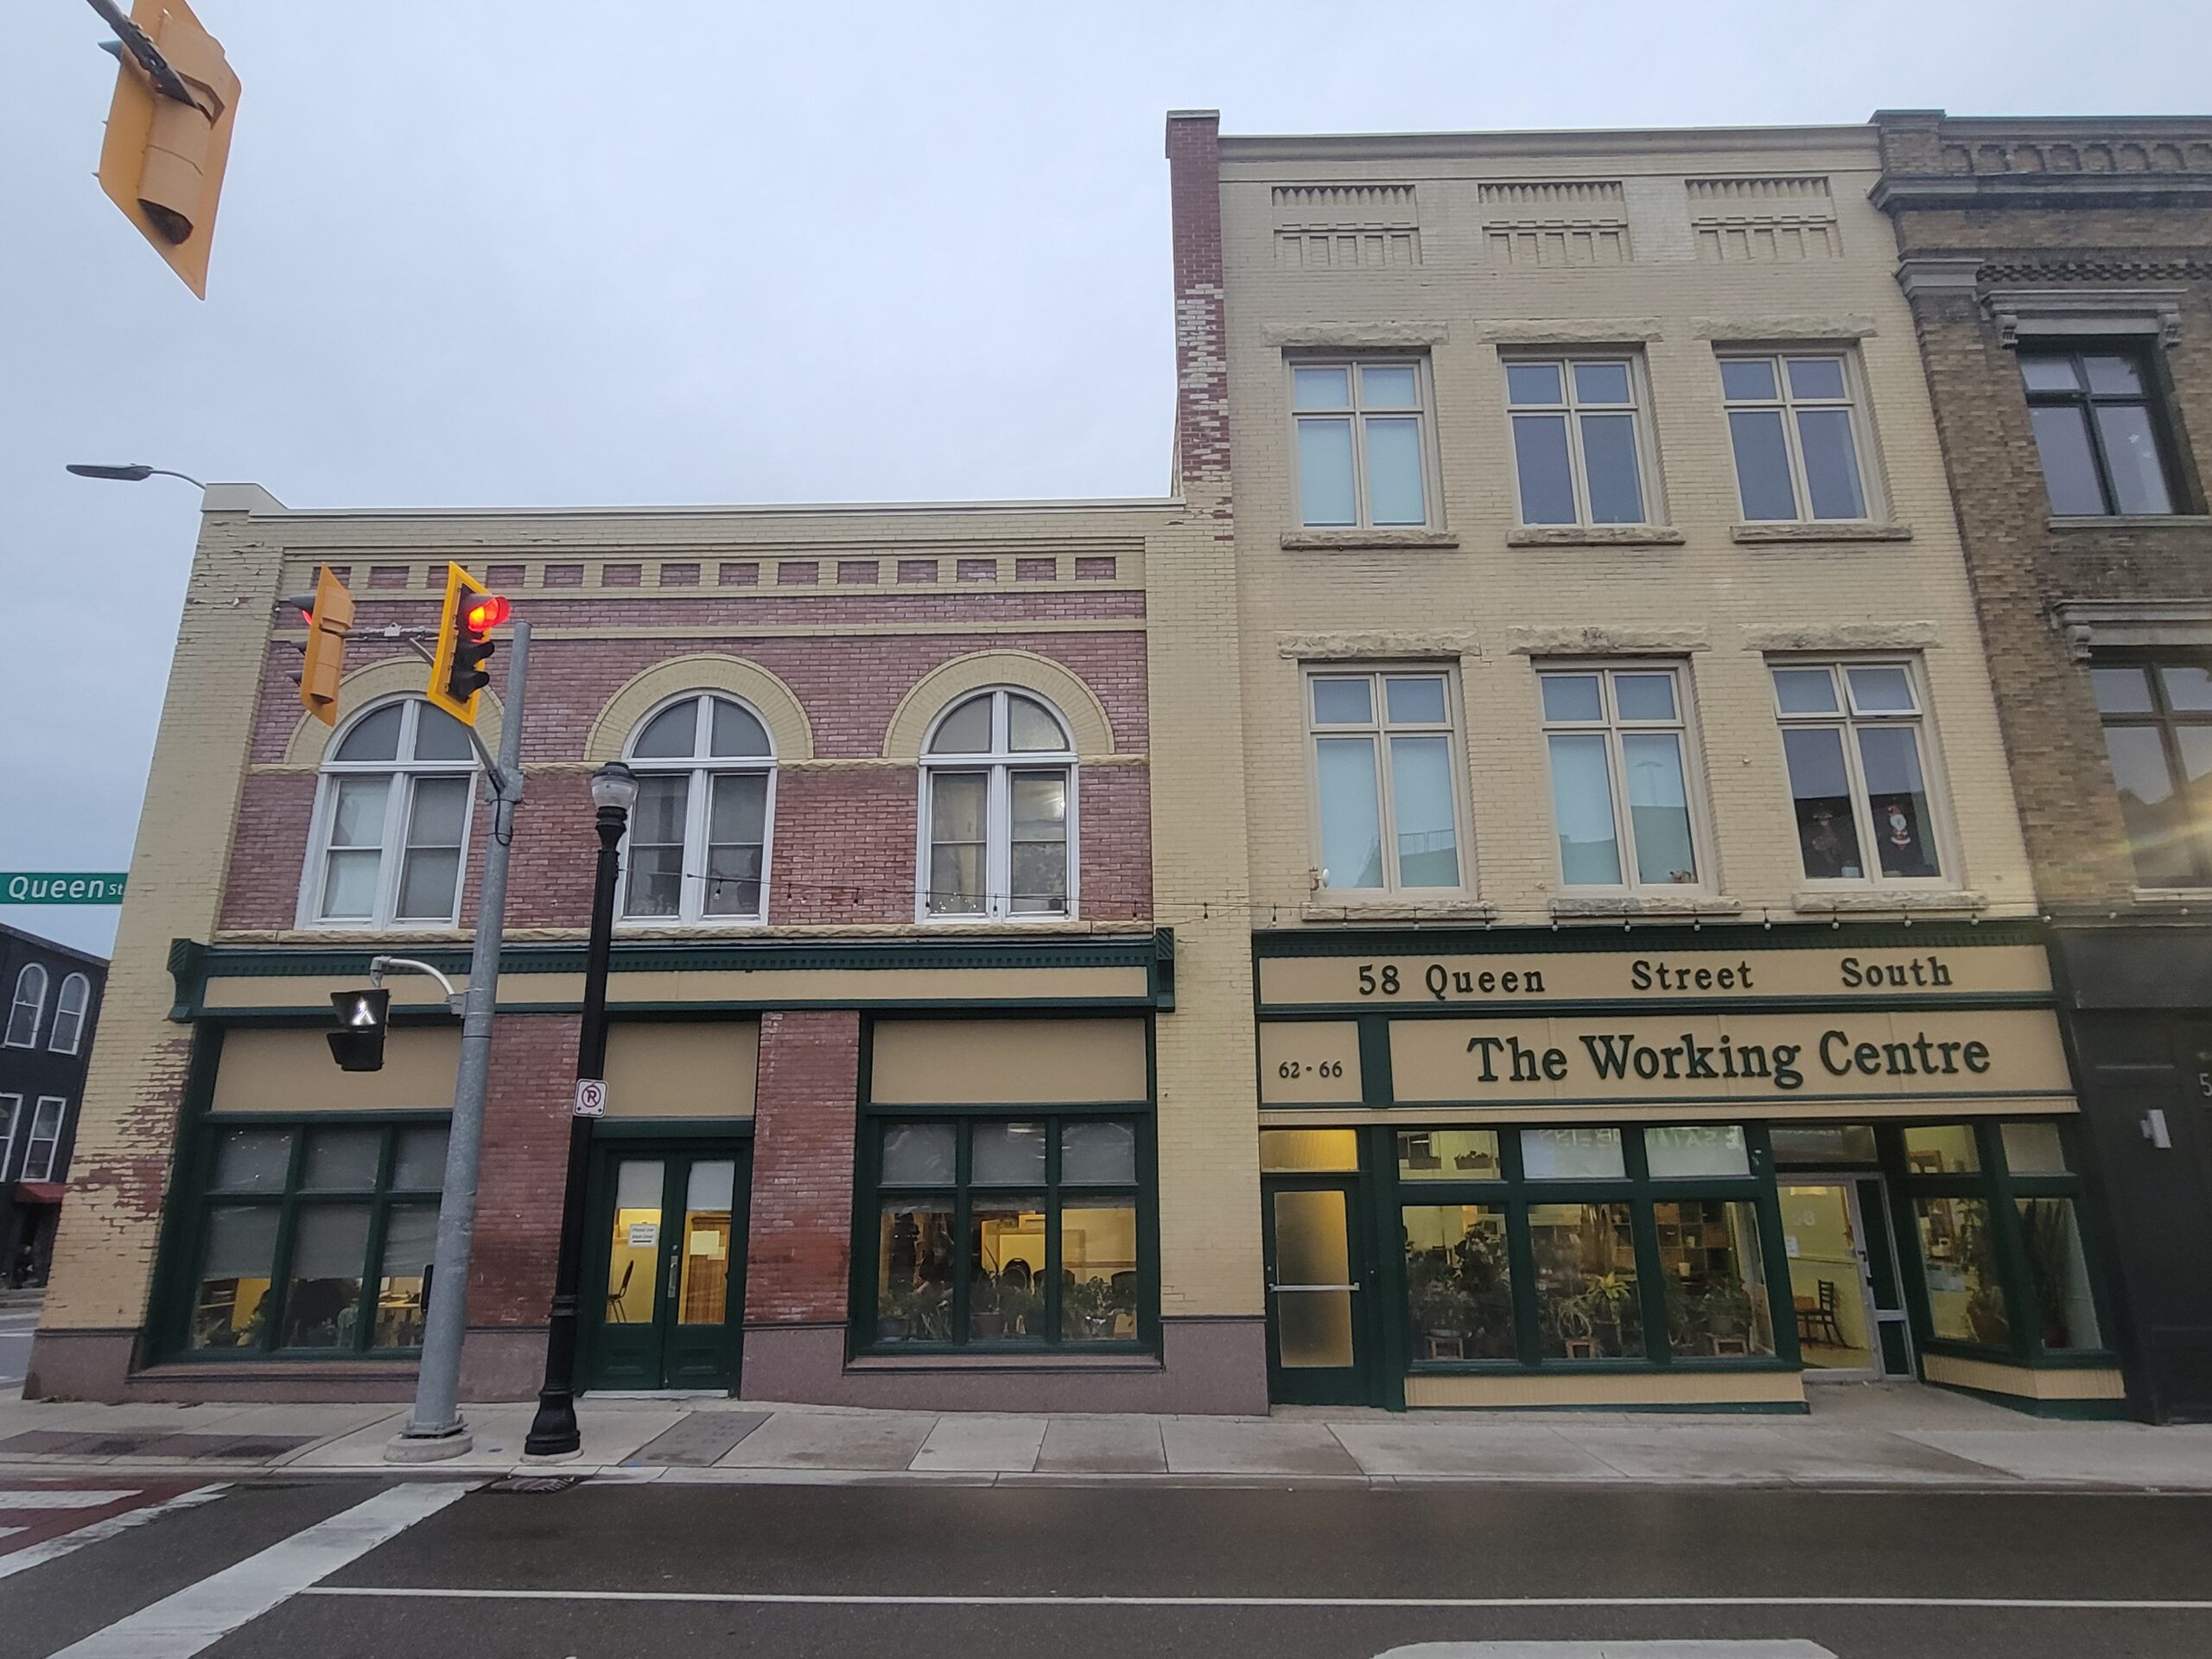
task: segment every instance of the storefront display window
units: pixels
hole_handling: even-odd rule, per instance
[[[2040,1320],[2039,1338],[2045,1350],[2094,1350],[2103,1345],[2079,1229],[2076,1202],[2069,1198],[2021,1198],[2015,1200],[2031,1283]]]
[[[1761,1179],[1753,1172],[1754,1131],[1726,1124],[1505,1129],[1415,1128],[1395,1132],[1408,1360],[1415,1370],[1484,1364],[1550,1365],[1778,1363],[1776,1315],[1764,1242]]]
[[[1113,1116],[976,1116],[881,1122],[874,1129],[872,1173],[877,1190],[873,1270],[861,1281],[874,1304],[857,1325],[873,1346],[933,1345],[1007,1347],[1138,1342],[1141,1313],[1140,1121]]]
[[[1989,1228],[1989,1205],[1981,1198],[1924,1198],[1915,1201],[1932,1333],[1939,1338],[1989,1345],[2003,1345],[2010,1336],[2009,1319]]]
[[[232,1353],[360,1351],[413,1349],[422,1343],[424,1291],[434,1252],[447,1129],[442,1122],[366,1126],[257,1122],[211,1125],[206,1206],[198,1219],[198,1263],[184,1344],[188,1350]]]
[[[1758,1236],[1756,1206],[1747,1200],[1663,1201],[1654,1206],[1656,1239],[1667,1301],[1669,1346],[1673,1355],[1694,1357],[1773,1357],[1775,1351],[1771,1306]]]
[[[1528,1220],[1533,1249],[1541,1350],[1547,1356],[1569,1359],[1641,1358],[1644,1344],[1630,1209],[1627,1204],[1548,1204],[1530,1205]]]
[[[1467,1205],[1408,1206],[1401,1211],[1405,1233],[1408,1302],[1417,1343],[1416,1358],[1513,1360],[1516,1349],[1506,1213],[1503,1207]]]
[[[1909,1127],[1900,1133],[1906,1186],[1911,1196],[1928,1336],[1934,1340],[2005,1351],[2017,1363],[2103,1351],[2107,1326],[2099,1312],[2095,1274],[2081,1231],[2080,1192],[2066,1128],[2056,1120]]]

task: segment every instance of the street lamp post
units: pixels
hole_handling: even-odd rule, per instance
[[[550,1309],[545,1371],[537,1412],[524,1443],[527,1456],[556,1457],[576,1454],[581,1443],[574,1402],[573,1377],[577,1337],[589,1152],[594,1118],[579,1112],[572,1114],[556,1279]],[[578,1082],[604,1079],[607,1030],[606,1001],[619,864],[618,849],[638,793],[638,780],[628,767],[617,760],[601,766],[591,777],[599,842],[576,1068]]]
[[[174,477],[204,489],[206,486],[200,480],[182,473],[139,463],[123,464],[67,463],[64,470],[76,476],[113,481],[138,482],[154,476]]]

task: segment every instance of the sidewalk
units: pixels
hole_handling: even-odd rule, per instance
[[[1936,1389],[1843,1384],[1815,1389],[1809,1417],[1729,1417],[1593,1412],[1527,1414],[1286,1410],[1268,1418],[918,1414],[687,1398],[589,1398],[582,1404],[582,1455],[565,1464],[525,1464],[520,1450],[533,1407],[518,1403],[468,1408],[475,1450],[451,1462],[410,1468],[383,1462],[384,1443],[405,1422],[405,1408],[377,1405],[92,1405],[0,1401],[0,1472],[47,1476],[74,1471],[210,1478],[313,1474],[560,1473],[624,1479],[790,1483],[920,1481],[974,1484],[1154,1480],[1181,1484],[1319,1482],[1376,1484],[1497,1481],[1627,1485],[1707,1483],[1894,1487],[2098,1487],[2121,1490],[2212,1491],[2212,1426],[2154,1428],[2131,1423],[2043,1421]]]

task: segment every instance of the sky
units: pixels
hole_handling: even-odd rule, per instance
[[[101,194],[92,175],[116,72],[98,16],[73,0],[13,0],[0,26],[11,73],[0,108],[0,872],[127,868],[197,523],[198,492],[174,480],[100,485],[65,475],[66,461],[144,461],[212,480],[254,480],[293,506],[710,503],[1157,495],[1166,489],[1173,381],[1164,112],[1216,107],[1232,134],[1863,122],[1878,107],[1944,107],[1955,113],[2190,113],[2211,104],[2212,7],[2183,3],[1245,3],[798,5],[397,0],[343,7],[271,0],[200,0],[243,86],[205,303],[194,300]],[[112,942],[112,908],[1,906],[0,919],[99,951]]]

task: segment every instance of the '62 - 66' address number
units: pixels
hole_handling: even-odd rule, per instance
[[[1344,1064],[1339,1059],[1311,1064],[1294,1059],[1281,1062],[1277,1068],[1277,1076],[1285,1079],[1297,1079],[1302,1077],[1312,1077],[1325,1078],[1341,1078],[1344,1074]]]

